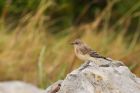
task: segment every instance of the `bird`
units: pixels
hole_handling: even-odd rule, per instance
[[[93,50],[85,43],[79,39],[77,39],[75,40],[71,43],[74,47],[74,51],[76,55],[79,59],[84,61],[91,60],[96,60],[97,58],[101,58],[106,60],[109,61],[111,60],[105,57],[100,55],[100,54]]]

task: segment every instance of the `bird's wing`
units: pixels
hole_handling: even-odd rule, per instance
[[[89,55],[92,57],[98,58],[102,58],[108,60],[110,59],[105,58],[107,57],[102,56],[95,51],[94,52],[93,50],[89,52]]]
[[[98,58],[102,58],[108,60],[109,61],[111,60],[107,58],[103,56],[102,56],[95,51],[93,50],[85,44],[83,44],[83,45],[80,49],[80,50],[83,54],[87,54],[91,56],[91,57]]]
[[[91,57],[98,58],[102,58],[106,60],[111,61],[111,60],[105,57],[100,55],[95,51],[93,51],[93,50],[89,52],[89,54]]]
[[[83,55],[84,54],[88,54],[92,49],[87,46],[88,45],[84,45],[79,48]]]
[[[92,50],[92,51],[89,52],[89,54],[91,57],[100,58],[104,58],[97,53],[97,52]]]

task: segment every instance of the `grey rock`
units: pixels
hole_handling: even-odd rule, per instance
[[[26,82],[16,81],[9,81],[5,82],[1,82],[0,85],[0,93],[43,93],[44,91],[30,84],[24,83]]]
[[[67,76],[61,84],[60,90],[56,93],[140,93],[140,78],[136,77],[121,61],[117,61],[113,60],[109,61],[102,59],[97,59],[98,62],[99,60],[99,64],[95,64],[95,62],[93,61],[88,61],[80,67],[77,69],[73,71],[69,74]],[[104,65],[108,65],[109,66],[104,66]]]
[[[55,93],[54,89],[55,91],[56,89],[59,90],[59,89],[56,88],[61,86],[58,85],[61,85],[63,81],[64,80],[60,80],[54,83],[45,90],[45,93]]]
[[[0,93],[140,93],[140,78],[136,77],[128,68],[128,67],[124,65],[121,61],[117,61],[113,60],[109,61],[102,59],[97,59],[96,61],[92,61],[90,60],[86,62],[77,69],[68,74],[64,80],[60,80],[50,86],[44,90],[42,90],[30,84],[24,82],[18,81],[13,81],[1,82],[0,85]]]

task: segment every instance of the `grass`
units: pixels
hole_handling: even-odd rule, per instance
[[[45,76],[43,75],[45,75],[43,66],[44,64],[44,60],[45,56],[46,48],[47,47],[43,46],[40,53],[38,64],[38,76],[39,80],[38,78],[39,82],[39,86],[43,88],[45,85],[44,86],[45,82],[44,84],[45,80]]]
[[[15,28],[9,30],[9,26],[5,25],[3,19],[1,19],[0,32],[0,76],[1,74],[0,81],[9,80],[21,80],[35,84],[43,87],[50,84],[59,79],[63,79],[66,75],[68,73],[79,66],[82,62],[76,58],[73,51],[73,47],[69,43],[76,38],[80,38],[88,44],[94,49],[103,55],[110,57],[117,60],[121,60],[127,64],[136,75],[140,76],[140,57],[139,59],[140,53],[140,44],[136,42],[138,42],[139,31],[137,31],[132,40],[128,42],[126,38],[125,34],[129,26],[124,26],[126,20],[130,20],[124,16],[130,16],[133,14],[129,12],[137,8],[132,8],[117,22],[111,28],[109,24],[110,15],[105,12],[111,13],[111,10],[114,4],[110,3],[108,7],[99,14],[94,22],[89,23],[76,27],[71,26],[71,27],[67,29],[56,34],[52,34],[49,27],[46,27],[44,24],[47,20],[48,26],[54,22],[49,21],[49,17],[44,15],[43,13],[45,10],[51,3],[40,3],[44,5],[39,7],[37,12],[34,15],[30,13],[23,17]],[[99,25],[103,20],[103,25],[101,29]],[[117,28],[119,25],[119,33]],[[121,22],[121,24],[117,24]],[[106,18],[107,15],[107,20]]]

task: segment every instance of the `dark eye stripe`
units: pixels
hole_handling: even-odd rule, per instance
[[[75,44],[79,44],[79,42],[75,42]]]

